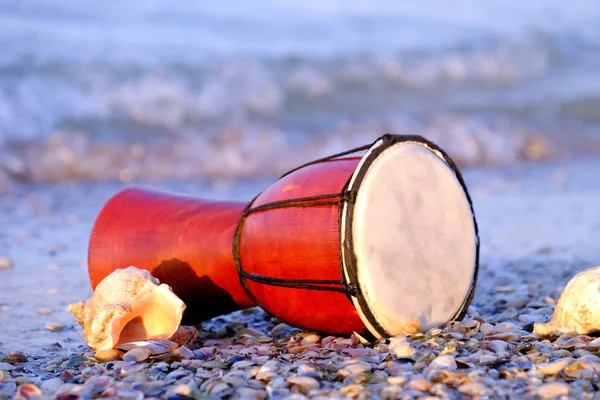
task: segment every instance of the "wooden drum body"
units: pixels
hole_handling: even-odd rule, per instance
[[[167,283],[186,304],[185,322],[195,322],[254,305],[241,286],[235,267],[231,250],[235,229],[246,204],[234,202],[211,202],[188,196],[162,192],[141,188],[129,188],[118,193],[106,203],[95,222],[90,239],[88,255],[88,268],[93,289],[105,277],[116,269],[132,266],[147,270],[162,282]]]

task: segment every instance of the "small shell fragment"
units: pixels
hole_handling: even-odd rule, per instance
[[[154,355],[152,356],[168,353],[178,348],[178,344],[174,342],[169,340],[159,339],[153,340],[145,340],[126,343],[121,344],[117,346],[117,349],[123,351],[128,352],[134,349],[139,348],[146,348],[150,351],[150,355]]]
[[[180,352],[178,348],[166,353],[155,355],[151,355],[150,359],[158,361],[177,361],[181,359]]]
[[[198,332],[196,328],[192,326],[180,326],[177,331],[169,340],[173,341],[182,346],[193,342],[196,340],[197,332]]]
[[[126,352],[123,356],[123,361],[130,362],[140,362],[144,361],[149,358],[152,354],[152,350],[146,346],[137,347],[130,350]]]

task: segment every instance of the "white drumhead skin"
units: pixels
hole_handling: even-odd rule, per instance
[[[441,157],[423,144],[412,142],[399,142],[387,148],[370,165],[357,191],[352,222],[353,241],[359,286],[372,315],[383,329],[393,335],[400,333],[408,320],[420,318],[422,331],[448,323],[461,310],[471,290],[476,266],[476,252],[477,238],[473,216],[466,194],[453,171]],[[377,337],[381,336],[369,323],[356,298],[352,299],[367,327]],[[342,232],[349,227],[342,226]]]

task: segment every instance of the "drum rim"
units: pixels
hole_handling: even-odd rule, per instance
[[[471,198],[461,173],[452,159],[437,145],[419,135],[400,135],[386,134],[374,142],[363,157],[356,169],[345,185],[343,192],[357,192],[364,180],[371,165],[384,151],[398,144],[414,143],[423,146],[444,162],[454,174],[460,185],[468,202],[473,222],[475,241],[475,255],[473,275],[470,287],[463,302],[455,314],[449,321],[459,320],[463,318],[474,296],[479,272],[479,263],[480,243],[478,226]],[[353,230],[355,201],[345,201],[340,208],[339,222],[340,244],[340,263],[342,278],[346,287],[356,288],[350,296],[361,318],[370,332],[377,338],[394,336],[379,323],[365,296],[360,289],[360,283],[358,277],[358,266],[357,257],[354,248],[354,239]]]

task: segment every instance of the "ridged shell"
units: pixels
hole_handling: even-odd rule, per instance
[[[173,293],[168,285],[162,284],[147,271],[132,267],[118,269],[106,277],[99,283],[90,299],[68,306],[83,329],[84,339],[89,346],[96,351],[115,349],[118,344],[141,340],[156,339],[168,339],[178,330],[185,307],[185,303]]]
[[[566,333],[581,334],[590,334],[600,331],[600,309],[597,304],[600,304],[600,265],[582,272],[576,275],[568,282],[557,302],[551,321],[547,323],[535,323],[533,332],[540,336],[559,336]]]

